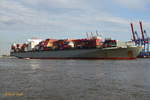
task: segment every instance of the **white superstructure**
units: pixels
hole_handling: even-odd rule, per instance
[[[34,47],[39,44],[40,41],[41,43],[42,39],[32,38],[33,39],[28,39],[28,43],[26,44],[28,44],[27,48],[25,48],[26,51],[30,51],[34,49],[32,48],[36,48]]]

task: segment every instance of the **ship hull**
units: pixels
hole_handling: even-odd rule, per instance
[[[12,56],[14,56],[20,58],[38,59],[117,59],[115,60],[120,59],[124,60],[129,59],[129,60],[132,59],[136,59],[138,55],[142,49],[141,47],[129,47],[125,48],[111,48],[95,49],[78,49],[66,50],[62,50],[46,51],[40,51],[24,52],[18,52],[14,53],[16,52],[9,54]]]

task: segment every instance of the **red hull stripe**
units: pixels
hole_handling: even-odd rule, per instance
[[[131,57],[118,57],[104,58],[79,58],[81,57],[75,58],[57,58],[53,57],[55,58],[51,57],[47,57],[49,58],[22,58],[25,59],[59,59],[57,60],[62,59],[62,60],[65,59],[75,59],[79,60],[77,59],[81,60],[79,59],[92,60],[133,60],[137,58]]]

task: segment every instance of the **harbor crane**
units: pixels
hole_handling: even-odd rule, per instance
[[[139,35],[137,32],[137,31],[134,30],[134,28],[133,23],[129,24],[131,25],[132,37],[132,41],[135,42],[135,45],[140,46],[144,47],[143,48],[142,52],[140,53],[139,57],[150,57],[150,38],[147,33],[146,30],[143,29],[143,26],[142,21],[139,21],[141,34],[141,38]]]

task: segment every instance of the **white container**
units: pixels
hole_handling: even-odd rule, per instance
[[[126,42],[118,41],[117,39],[117,47],[127,48],[127,46]]]

